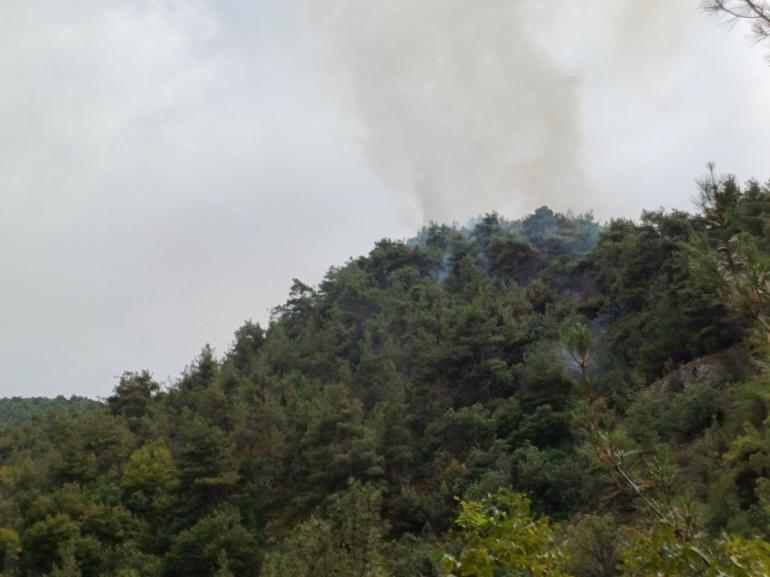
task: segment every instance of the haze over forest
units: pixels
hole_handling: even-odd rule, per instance
[[[0,577],[770,577],[770,74],[770,0],[522,2],[517,0],[263,1],[28,0],[0,6],[1,317],[0,400]]]
[[[173,381],[205,341],[224,353],[245,317],[266,323],[270,309],[283,301],[294,276],[316,285],[330,265],[367,252],[379,237],[408,238],[427,221],[462,222],[492,209],[517,218],[546,203],[556,210],[591,211],[601,220],[617,217],[637,218],[643,208],[693,209],[694,179],[710,159],[744,178],[765,176],[770,155],[770,79],[761,50],[745,41],[745,26],[729,29],[704,16],[696,0],[637,2],[543,2],[403,0],[372,5],[348,0],[278,2],[73,0],[66,2],[8,0],[0,5],[0,114],[2,319],[0,377],[3,395],[108,395],[122,370],[148,367],[161,381]]]

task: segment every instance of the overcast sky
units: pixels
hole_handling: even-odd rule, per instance
[[[545,203],[559,210],[592,211],[600,218],[637,217],[643,208],[691,208],[695,180],[711,159],[723,170],[765,181],[770,175],[770,73],[762,49],[746,42],[744,27],[721,28],[698,11],[698,0],[540,0],[391,0],[2,0],[0,12],[0,396],[69,395],[107,396],[121,371],[148,368],[162,381],[173,380],[207,341],[224,353],[236,328],[248,317],[265,323],[270,308],[284,301],[293,276],[315,285],[329,267],[368,251],[376,239],[409,237],[427,220],[461,221],[491,209],[516,218]]]

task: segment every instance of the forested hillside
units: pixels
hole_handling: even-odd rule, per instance
[[[52,412],[61,411],[75,411],[86,410],[98,407],[98,402],[82,397],[73,396],[69,398],[61,396],[52,399],[43,397],[27,398],[16,397],[0,399],[0,429],[12,425],[17,425],[23,421],[34,418],[44,418]]]
[[[368,255],[331,269],[317,288],[295,280],[286,303],[276,308],[267,328],[248,321],[236,331],[232,347],[219,356],[207,345],[173,385],[163,389],[147,371],[126,372],[105,404],[84,412],[61,411],[4,429],[0,435],[0,552],[6,576],[322,577],[385,576],[537,576],[770,575],[770,367],[766,365],[770,343],[770,187],[708,175],[702,182],[699,212],[645,212],[638,221],[615,220],[601,227],[590,215],[560,215],[544,207],[519,221],[486,214],[467,227],[429,225],[408,242],[381,240]]]

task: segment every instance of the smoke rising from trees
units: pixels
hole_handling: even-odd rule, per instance
[[[669,2],[611,3],[595,0],[565,7],[555,1],[532,3],[491,0],[480,3],[469,0],[406,0],[372,4],[351,0],[337,0],[317,6],[317,13],[331,32],[336,58],[349,82],[351,104],[357,108],[363,145],[374,169],[392,189],[409,191],[424,220],[447,221],[502,205],[521,210],[541,205],[576,206],[576,199],[591,194],[592,186],[585,160],[581,104],[581,86],[585,69],[564,53],[583,43],[593,50],[592,58],[617,77],[644,91],[665,73],[663,62],[675,62],[688,32],[680,27],[687,3],[671,7]],[[649,57],[666,52],[666,59]]]

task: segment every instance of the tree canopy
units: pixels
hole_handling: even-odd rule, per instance
[[[317,287],[295,280],[286,303],[275,308],[266,328],[249,320],[236,330],[232,346],[221,354],[206,345],[175,382],[163,387],[145,370],[126,372],[105,402],[12,400],[0,403],[6,424],[0,428],[0,554],[5,577],[118,575],[123,577],[335,575],[381,577],[535,575],[586,577],[677,575],[767,576],[770,556],[770,376],[767,363],[770,310],[770,186],[711,173],[702,182],[699,212],[644,212],[637,221],[619,219],[600,225],[589,215],[562,215],[544,207],[518,221],[487,213],[465,227],[431,224],[408,241],[381,240],[369,254],[332,268]]]

